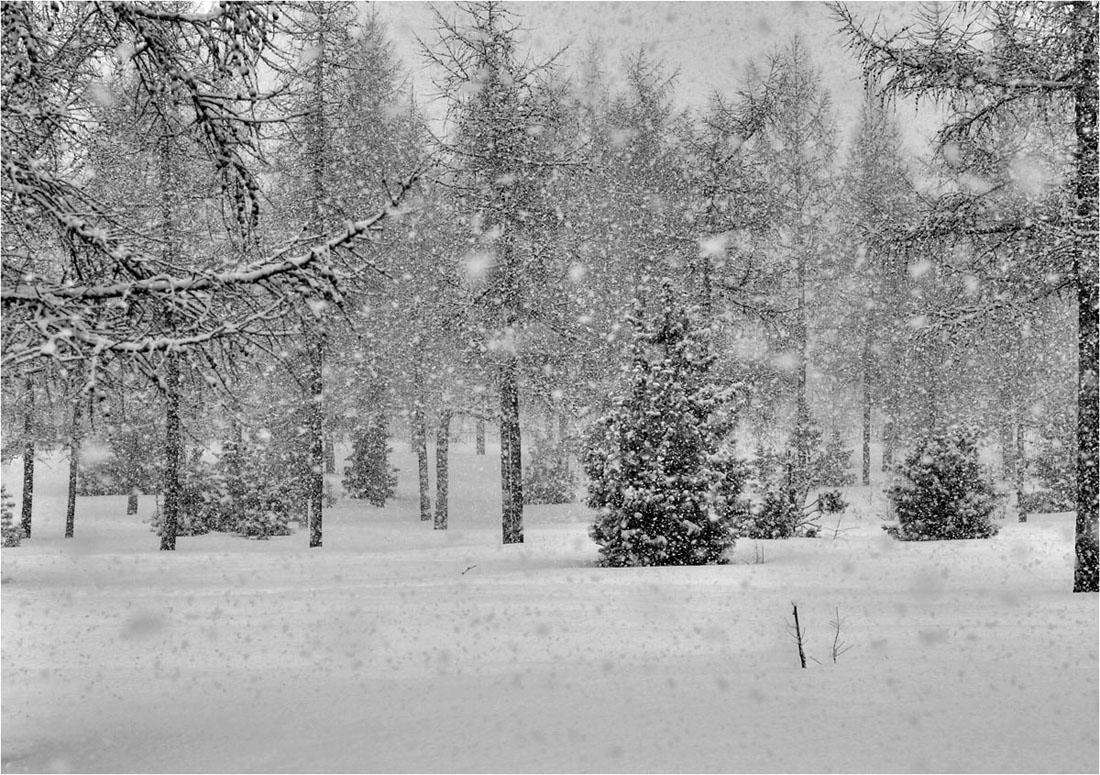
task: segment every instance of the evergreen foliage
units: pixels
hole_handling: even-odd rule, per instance
[[[834,430],[821,453],[816,460],[811,483],[816,486],[833,487],[851,486],[854,482],[854,477],[851,472],[851,463],[852,449],[845,446],[838,431]]]
[[[4,548],[16,547],[20,545],[23,537],[22,529],[14,521],[14,500],[3,485],[0,485],[0,537]]]
[[[956,428],[945,433],[931,433],[921,438],[896,471],[900,479],[886,490],[894,508],[897,524],[883,527],[887,532],[900,540],[935,540],[989,538],[999,531],[990,518],[995,506],[996,498],[992,483],[983,477],[978,461],[977,437],[972,432]]]
[[[367,425],[356,428],[353,434],[353,446],[349,464],[344,470],[343,487],[352,498],[365,499],[374,506],[384,507],[387,499],[395,496],[397,481],[397,469],[390,466],[388,460],[390,449],[387,443],[387,422],[384,414],[376,413]]]
[[[664,308],[656,322],[648,324],[635,314],[632,364],[625,371],[625,388],[613,401],[611,410],[594,424],[587,441],[583,464],[589,479],[587,504],[599,513],[589,533],[599,547],[602,565],[613,566],[692,565],[721,562],[726,551],[734,545],[736,521],[744,507],[739,497],[744,479],[743,465],[733,456],[734,417],[729,407],[731,389],[718,386],[710,370],[715,357],[711,351],[709,330],[697,327],[689,315],[673,304],[670,286],[665,285]]]

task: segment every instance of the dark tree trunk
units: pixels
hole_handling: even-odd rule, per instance
[[[170,351],[165,358],[166,376],[165,385],[166,401],[165,446],[166,455],[164,477],[164,506],[160,550],[171,551],[175,550],[179,521],[181,488],[180,483],[180,468],[182,460],[180,406],[180,384],[178,354]]]
[[[478,455],[485,455],[485,437],[486,431],[484,418],[476,418],[475,427],[475,453]]]
[[[434,524],[434,530],[445,530],[448,526],[448,455],[451,414],[450,410],[442,409],[440,415],[436,441],[436,502]]]
[[[79,458],[81,438],[81,406],[79,396],[74,404],[69,440],[69,466],[68,491],[65,530],[65,537],[70,538],[74,537],[76,500],[78,477]]]
[[[1100,588],[1100,563],[1097,540],[1099,460],[1098,437],[1098,329],[1100,322],[1098,306],[1097,233],[1098,229],[1097,172],[1097,92],[1098,68],[1095,41],[1097,20],[1093,3],[1079,2],[1074,5],[1079,39],[1078,52],[1085,70],[1076,87],[1075,100],[1077,224],[1077,244],[1074,258],[1078,300],[1078,366],[1077,481],[1074,592],[1097,592]]]
[[[35,459],[35,442],[29,438],[24,442],[23,463],[23,484],[21,518],[21,529],[25,537],[31,537],[32,523],[33,491]]]
[[[308,356],[309,364],[309,465],[307,493],[308,498],[309,530],[310,537],[309,546],[315,548],[322,546],[323,530],[324,470],[324,439],[323,435],[324,415],[323,392],[324,336],[321,331],[313,330],[310,340]]]
[[[871,447],[872,395],[870,371],[872,353],[869,331],[865,336],[864,340],[862,358],[862,482],[864,486],[870,485],[871,463]]]
[[[229,435],[225,447],[226,472],[228,477],[227,490],[230,502],[228,508],[232,521],[235,522],[242,517],[242,505],[244,498],[244,484],[242,476],[243,432],[243,427],[241,419],[241,407],[235,403],[232,409],[232,415],[230,419]]]
[[[432,518],[431,501],[429,490],[429,468],[426,421],[423,409],[419,404],[418,398],[418,407],[414,410],[413,421],[413,443],[416,451],[418,463],[418,486],[421,521],[428,521]]]
[[[511,355],[501,370],[501,421],[500,425],[502,485],[502,539],[505,544],[522,543],[524,539],[523,530],[523,506],[521,436],[520,432],[517,366],[516,358]]]
[[[128,515],[137,514],[138,510],[138,494],[132,488],[127,497],[127,507],[126,514]]]
[[[1016,412],[1014,460],[1014,476],[1018,507],[1018,522],[1027,522],[1027,514],[1022,506],[1024,494],[1024,484],[1026,471],[1025,442],[1025,430],[1023,422],[1021,409],[1017,405]]]

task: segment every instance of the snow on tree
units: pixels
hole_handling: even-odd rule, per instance
[[[710,341],[710,330],[699,326],[692,314],[675,302],[669,285],[665,285],[662,311],[650,323],[633,315],[633,360],[624,370],[622,386],[609,411],[592,426],[584,455],[584,468],[589,480],[587,504],[598,512],[589,534],[599,547],[602,563],[609,566],[694,565],[720,562],[735,542],[735,525],[744,507],[739,497],[745,473],[733,450],[734,415],[731,386],[718,385],[710,369],[715,360]]]
[[[900,540],[941,540],[991,537],[999,531],[991,519],[997,500],[992,483],[984,476],[978,461],[978,438],[976,433],[957,427],[945,433],[930,433],[919,440],[895,471],[900,478],[886,490],[897,521],[896,525],[883,526],[889,533]]]
[[[23,535],[21,528],[15,524],[14,515],[14,501],[4,486],[0,485],[0,539],[4,548],[16,547],[20,545]]]
[[[352,450],[348,465],[344,470],[343,487],[352,498],[364,499],[375,506],[384,507],[387,499],[394,496],[397,484],[396,469],[389,465],[388,458],[390,450],[387,442],[388,434],[385,413],[378,411],[355,430],[352,436]]]

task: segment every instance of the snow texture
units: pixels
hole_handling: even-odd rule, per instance
[[[499,545],[498,458],[451,444],[451,530],[437,532],[418,520],[414,456],[400,442],[392,459],[401,471],[397,497],[384,510],[344,498],[325,514],[325,548],[308,550],[308,531],[259,543],[217,533],[179,540],[177,552],[160,552],[146,523],[154,499],[142,496],[140,515],[126,517],[124,497],[79,498],[75,539],[63,540],[65,464],[57,457],[38,464],[34,538],[2,553],[3,771],[190,772],[499,772],[1096,771],[1098,763],[1098,612],[1095,598],[1066,590],[1073,563],[1073,515],[1032,515],[1026,525],[1007,520],[990,540],[899,543],[881,533],[882,489],[845,488],[852,505],[835,538],[739,542],[728,566],[598,569],[597,550],[585,533],[593,514],[580,506],[528,506],[525,544]],[[792,600],[797,602],[811,662],[802,670],[788,628]],[[833,620],[838,606],[848,651],[832,662]],[[3,473],[19,498],[18,458]]]

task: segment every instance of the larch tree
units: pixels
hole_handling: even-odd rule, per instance
[[[477,245],[471,260],[473,311],[485,317],[488,349],[495,364],[499,387],[502,489],[502,541],[507,544],[523,542],[522,449],[520,423],[520,357],[525,325],[535,301],[534,290],[526,280],[531,269],[547,259],[547,235],[557,220],[546,182],[560,170],[568,151],[553,142],[555,125],[561,120],[559,88],[547,77],[553,62],[534,64],[521,60],[516,51],[517,24],[499,1],[460,4],[461,21],[447,19],[436,10],[437,41],[421,48],[436,71],[436,86],[447,99],[451,133],[440,145],[448,164],[448,182],[454,189]]]
[[[898,311],[906,290],[906,266],[891,240],[896,233],[904,229],[915,202],[902,154],[898,130],[872,86],[867,84],[859,121],[843,176],[843,243],[842,272],[846,286],[839,294],[845,315],[844,324],[856,323],[859,342],[858,361],[851,365],[859,383],[862,451],[861,458],[862,482],[870,484],[873,409],[878,409],[882,417],[882,469],[886,470],[891,466],[898,433],[899,391],[896,384],[898,369],[892,365],[901,356],[902,321]]]
[[[1005,240],[1026,242],[1041,252],[1018,251],[1029,259],[1011,264],[1023,290],[1020,301],[1062,292],[1074,295],[1077,311],[1077,481],[1074,592],[1097,592],[1100,586],[1097,540],[1098,490],[1098,311],[1097,243],[1098,223],[1097,160],[1098,23],[1096,2],[1077,2],[1054,4],[1030,2],[963,7],[948,13],[927,13],[919,23],[893,33],[864,25],[842,4],[832,8],[867,74],[881,83],[888,94],[938,100],[946,104],[948,115],[940,134],[941,145],[963,144],[982,136],[998,121],[1013,120],[1022,124],[1038,116],[1061,124],[1060,138],[1068,152],[1058,178],[1062,195],[1057,208],[1035,207],[1023,212],[1005,212],[981,180],[938,204],[930,220],[932,228],[981,235],[998,234]]]
[[[768,116],[753,142],[753,150],[772,183],[773,217],[767,227],[773,277],[782,294],[773,302],[786,308],[786,351],[779,358],[794,376],[795,420],[791,439],[794,456],[792,490],[803,494],[808,486],[813,431],[808,388],[811,340],[810,327],[816,281],[830,255],[830,238],[825,227],[835,199],[834,160],[836,149],[835,117],[830,97],[821,84],[821,73],[809,63],[809,56],[801,39],[795,37],[773,56],[768,74],[750,72],[750,83],[755,89],[768,95]]]

